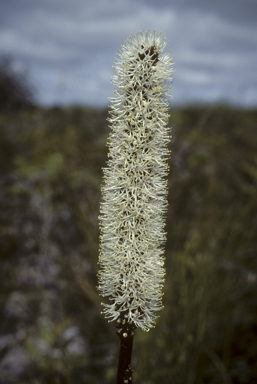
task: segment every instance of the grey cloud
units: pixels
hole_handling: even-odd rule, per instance
[[[144,5],[147,7],[151,6],[159,9],[162,8],[166,9],[171,6],[177,9],[181,10],[185,10],[191,11],[193,10],[206,13],[214,13],[221,17],[228,19],[237,20],[248,24],[252,23],[256,24],[257,4],[256,0],[215,0],[215,1],[197,0],[143,0]],[[136,3],[138,0],[132,0]]]
[[[212,2],[204,0],[175,0],[171,1],[131,0],[73,0],[12,0],[0,3],[0,17],[3,21],[0,25],[0,55],[8,54],[28,65],[33,79],[37,85],[40,101],[50,104],[57,96],[56,89],[61,76],[65,74],[65,94],[59,94],[59,102],[76,102],[103,105],[108,103],[107,97],[112,96],[110,80],[112,73],[113,59],[124,40],[132,33],[139,29],[151,29],[163,30],[170,41],[167,46],[168,50],[172,49],[176,64],[175,80],[173,90],[175,103],[200,97],[211,102],[223,92],[223,96],[231,100],[232,89],[246,87],[250,99],[257,104],[256,77],[255,73],[257,45],[255,36],[257,31],[256,24],[252,22],[257,6],[256,0],[217,0]]]

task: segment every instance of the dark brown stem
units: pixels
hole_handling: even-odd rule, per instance
[[[116,321],[117,333],[120,339],[120,349],[119,362],[117,376],[117,384],[131,384],[133,380],[131,365],[131,361],[133,342],[133,338],[135,334],[135,330],[136,326],[132,323],[129,323],[125,317],[121,317]]]

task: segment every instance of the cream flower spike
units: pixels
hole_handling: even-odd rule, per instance
[[[148,331],[154,324],[157,316],[155,312],[162,309],[162,290],[165,276],[163,249],[166,238],[164,230],[165,223],[164,216],[167,209],[167,182],[166,178],[168,171],[167,159],[170,155],[167,145],[170,140],[170,131],[167,127],[169,106],[166,98],[172,82],[172,59],[169,53],[160,55],[166,45],[165,35],[139,31],[127,39],[119,52],[119,58],[113,67],[115,72],[112,81],[115,87],[114,92],[115,97],[111,99],[110,121],[112,132],[108,140],[109,150],[107,166],[104,170],[104,182],[102,188],[103,201],[101,205],[100,224],[101,233],[100,255],[99,288],[102,296],[109,297],[109,304],[103,304],[105,316],[111,321],[127,322]]]

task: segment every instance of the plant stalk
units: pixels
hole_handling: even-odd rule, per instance
[[[131,360],[133,343],[133,339],[135,334],[135,330],[136,326],[132,323],[128,323],[126,319],[119,318],[116,322],[116,326],[117,330],[116,332],[120,339],[120,351],[118,368],[117,375],[117,384],[131,384],[133,381],[133,372],[131,366]]]

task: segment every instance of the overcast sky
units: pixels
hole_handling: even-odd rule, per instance
[[[108,97],[112,96],[111,80],[113,60],[125,39],[131,34],[140,29],[145,29],[161,31],[167,36],[168,42],[166,51],[172,50],[176,70],[172,91],[174,104],[203,102],[207,103],[227,102],[247,106],[257,106],[257,0],[70,0],[0,0],[0,58],[6,55],[13,57],[15,70],[20,71],[27,67],[31,82],[36,90],[37,100],[41,103],[49,105],[55,104],[82,104],[105,107],[108,103]]]

